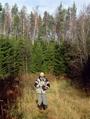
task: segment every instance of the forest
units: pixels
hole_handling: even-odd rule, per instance
[[[43,15],[39,14],[38,11],[38,5],[32,12],[28,13],[27,9],[24,5],[20,10],[17,4],[12,5],[11,7],[7,2],[4,6],[1,2],[0,4],[0,82],[2,82],[2,80],[11,82],[16,82],[14,81],[17,77],[21,78],[24,75],[30,74],[33,75],[43,71],[47,74],[50,74],[56,77],[56,80],[59,80],[61,76],[69,77],[70,81],[70,85],[73,85],[81,90],[85,91],[87,97],[88,95],[89,97],[90,85],[90,4],[81,10],[79,14],[77,16],[77,7],[74,1],[72,5],[73,6],[66,8],[65,9],[62,3],[58,6],[56,11],[54,15],[52,15],[47,11],[45,11]],[[5,97],[2,97],[3,93],[1,95],[1,91],[0,92],[0,100],[4,100]],[[89,119],[89,116],[85,118],[76,118],[78,119]],[[62,119],[72,119],[70,118],[66,118],[62,117]],[[44,118],[40,117],[42,118],[37,118],[38,119],[46,119],[48,118]],[[24,119],[20,117],[18,118],[14,118],[17,119]],[[56,118],[49,118],[52,119],[59,119],[58,117]],[[36,119],[36,118],[33,117],[30,119]],[[0,84],[2,88],[1,89],[3,88],[2,84]],[[19,92],[18,95],[22,95]],[[4,119],[10,119],[5,117]],[[2,119],[3,118],[1,116],[0,119]],[[5,90],[7,90],[8,86],[7,87]]]

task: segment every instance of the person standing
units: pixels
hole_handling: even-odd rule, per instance
[[[40,109],[44,109],[45,110],[48,106],[46,94],[46,91],[49,87],[50,89],[50,84],[47,78],[46,78],[44,73],[42,71],[39,76],[40,77],[36,79],[34,86],[35,86],[38,98],[38,108]]]

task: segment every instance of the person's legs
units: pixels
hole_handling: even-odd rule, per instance
[[[47,99],[46,94],[42,94],[43,107],[44,111],[47,107],[49,105],[47,103]]]
[[[38,108],[41,109],[42,109],[42,102],[43,102],[42,98],[42,94],[38,94]]]

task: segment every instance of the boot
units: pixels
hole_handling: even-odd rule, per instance
[[[41,110],[42,109],[41,105],[36,106]]]
[[[43,110],[45,110],[49,107],[47,105],[43,105]]]
[[[38,105],[38,107],[41,111],[42,109],[42,105]]]

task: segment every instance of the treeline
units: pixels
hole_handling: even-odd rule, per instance
[[[15,75],[30,71],[31,72],[38,72],[42,71],[54,73],[57,77],[58,76],[62,73],[67,73],[72,79],[73,77],[73,82],[78,82],[83,85],[82,86],[86,87],[90,87],[90,75],[89,77],[90,69],[89,71],[90,65],[90,59],[89,61],[90,53],[90,5],[89,5],[81,11],[81,12],[77,17],[76,13],[77,9],[75,4],[74,2],[72,6],[67,9],[63,8],[62,4],[58,7],[55,16],[50,15],[47,11],[45,11],[43,17],[38,14],[37,9],[30,13],[31,14],[27,13],[26,7],[24,5],[21,10],[18,10],[18,6],[16,4],[10,9],[9,5],[7,2],[4,7],[0,3],[0,32],[1,36],[0,45],[0,75],[2,76],[6,76],[10,74],[15,74]]]
[[[56,40],[56,41],[60,42],[60,40],[62,40],[67,39],[64,37],[68,37],[73,40],[75,34],[74,33],[76,29],[76,6],[74,2],[71,8],[70,6],[68,9],[63,8],[62,3],[60,5],[57,9],[55,16],[49,14],[48,11],[45,11],[42,17],[38,12],[38,7],[37,7],[29,14],[27,11],[27,9],[24,5],[19,11],[17,4],[15,4],[11,8],[7,2],[3,7],[1,3],[0,6],[0,34],[8,37],[15,36],[16,38],[18,37],[22,37],[23,35],[23,38],[31,39],[33,43],[35,40],[36,39],[44,39],[48,41],[48,42],[52,39]],[[70,32],[73,31],[73,33]]]
[[[1,38],[0,41],[0,76],[1,78],[5,78],[9,76],[15,76],[15,77],[23,74],[24,73],[30,72],[34,73],[43,71],[45,72],[54,73],[55,75],[59,75],[66,72],[66,67],[65,63],[64,52],[65,52],[63,42],[60,46],[57,42],[53,41],[53,40],[48,43],[45,41],[41,41],[39,40],[35,41],[34,46],[29,40],[23,39],[17,39],[17,40],[14,38],[6,39],[8,38]]]

